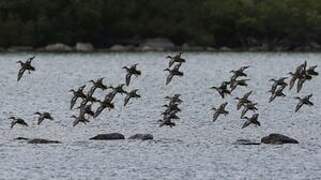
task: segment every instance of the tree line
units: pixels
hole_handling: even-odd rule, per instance
[[[178,45],[185,43],[193,45],[219,47],[225,46],[232,47],[247,47],[267,44],[272,46],[285,44],[293,47],[313,42],[321,44],[321,1],[317,0],[200,0],[137,0],[131,1],[111,0],[0,0],[0,47],[19,46],[28,46],[39,47],[58,42],[73,45],[77,42],[90,42],[97,48],[108,47],[115,43],[134,44],[141,39],[157,37],[168,38]]]

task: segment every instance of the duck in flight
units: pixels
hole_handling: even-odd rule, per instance
[[[131,91],[127,93],[127,94],[124,100],[124,106],[126,106],[131,98],[138,98],[142,97],[138,94],[137,93],[138,89],[135,89]]]
[[[257,126],[261,126],[260,122],[258,120],[259,114],[257,113],[255,114],[253,114],[252,117],[248,118],[249,117],[244,117],[241,119],[246,119],[245,123],[243,124],[242,129],[247,127],[251,124],[253,124]]]
[[[236,70],[232,70],[229,72],[233,74],[231,78],[231,80],[235,80],[239,77],[247,77],[247,75],[244,71],[250,67],[251,66],[244,66],[240,67],[240,68]]]
[[[31,71],[35,71],[35,67],[31,65],[32,62],[35,57],[35,56],[32,57],[27,59],[26,62],[23,62],[20,60],[16,62],[20,64],[20,68],[18,73],[17,80],[18,82],[21,79],[25,71],[29,71],[28,72],[30,75]]]
[[[126,82],[126,86],[129,86],[131,79],[132,75],[136,76],[137,77],[141,75],[141,71],[137,69],[137,65],[139,64],[135,64],[129,67],[125,66],[122,68],[124,69],[128,72],[127,73],[125,77]]]
[[[180,66],[181,68],[182,63],[179,63],[175,65],[173,69],[169,69],[169,68],[164,69],[164,71],[168,71],[169,72],[169,76],[168,74],[166,81],[166,85],[168,85],[171,81],[174,76],[183,76],[184,74],[183,72],[179,71]]]
[[[25,122],[26,121],[21,118],[18,118],[13,116],[8,118],[12,120],[11,125],[11,130],[16,124],[20,124],[20,125],[28,127],[28,124]]]
[[[249,103],[253,103],[248,99],[250,95],[251,95],[253,91],[250,91],[248,92],[241,97],[242,98],[237,97],[234,99],[238,100],[237,106],[237,110],[238,110],[243,106],[244,106]]]
[[[313,104],[310,100],[310,99],[312,96],[312,94],[310,94],[303,97],[304,98],[296,97],[294,98],[299,100],[299,102],[296,107],[295,112],[296,112],[304,105],[313,106]]]
[[[41,113],[40,112],[36,112],[33,114],[40,116],[38,117],[38,121],[37,125],[39,125],[46,119],[50,120],[54,120],[54,119],[49,112],[45,112]]]
[[[114,103],[112,103],[112,102],[108,100],[103,100],[105,101],[98,101],[100,105],[95,112],[93,118],[95,118],[99,116],[104,109],[108,108],[109,111],[114,108]]]
[[[254,112],[258,110],[256,106],[257,104],[258,103],[254,103],[250,102],[251,103],[244,104],[244,107],[241,113],[241,118],[243,118],[246,113],[250,110]]]
[[[219,87],[214,86],[209,89],[215,89],[220,95],[224,100],[225,96],[231,94],[231,91],[227,88],[228,84],[229,84],[231,83],[227,81],[223,81]]]
[[[268,80],[273,82],[272,87],[270,91],[273,95],[274,94],[277,88],[278,87],[280,86],[284,88],[288,85],[285,81],[288,77],[282,77],[278,79],[271,78],[273,79]]]
[[[286,86],[281,86],[273,93],[272,94],[269,100],[269,104],[270,103],[277,97],[285,97],[286,96],[283,92],[283,91]],[[272,90],[269,91],[272,92]]]
[[[220,114],[221,116],[221,114],[226,116],[227,114],[228,116],[229,112],[225,110],[226,107],[228,103],[226,102],[222,104],[217,108],[213,107],[212,110],[214,111],[213,118],[213,122],[215,122],[219,116]]]
[[[167,56],[166,58],[170,59],[169,62],[169,67],[171,67],[175,62],[178,63],[184,63],[187,61],[181,57],[182,53],[183,52],[178,52],[180,53],[176,55],[172,57],[173,56]]]
[[[74,106],[78,98],[86,98],[86,96],[84,92],[83,91],[86,86],[87,85],[82,85],[84,86],[79,87],[77,91],[76,91],[73,89],[72,89],[68,91],[73,93],[73,96],[70,103],[70,108],[71,110]]]

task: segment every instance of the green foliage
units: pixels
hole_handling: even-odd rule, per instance
[[[72,45],[80,41],[92,42],[96,47],[108,46],[113,43],[124,42],[123,39],[163,37],[169,38],[177,44],[187,43],[195,45],[240,47],[257,45],[261,43],[282,43],[286,42],[293,45],[305,44],[313,41],[321,43],[321,1],[315,0],[201,0],[174,0],[139,0],[131,1],[109,0],[0,0],[0,46],[28,45],[36,47],[43,46],[50,43],[61,42]]]

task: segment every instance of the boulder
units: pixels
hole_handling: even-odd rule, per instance
[[[260,145],[261,143],[260,142],[256,142],[251,140],[245,139],[238,139],[237,141],[232,144],[237,145]]]
[[[111,51],[129,51],[133,49],[133,46],[125,46],[117,44],[112,46],[108,49]]]
[[[300,143],[296,140],[287,136],[280,134],[273,133],[269,135],[265,137],[264,136],[261,140],[261,143],[270,144],[284,144],[289,143],[296,144]]]
[[[129,137],[128,139],[132,139],[143,140],[153,140],[153,135],[151,134],[136,134],[134,135]]]
[[[28,143],[31,144],[53,144],[62,143],[59,141],[53,140],[41,139],[35,138],[37,139],[32,139],[28,140]]]
[[[151,39],[147,39],[142,42],[139,46],[140,46],[142,50],[157,50],[161,51],[166,50],[174,50],[176,49],[175,44],[168,39],[164,38],[155,38]]]
[[[75,48],[76,51],[85,52],[89,52],[94,51],[94,48],[92,44],[90,43],[77,42]]]
[[[118,140],[125,139],[124,135],[123,135],[119,133],[111,133],[107,134],[99,134],[89,139],[92,140]]]
[[[44,50],[47,51],[58,51],[63,52],[68,51],[72,51],[72,48],[69,46],[61,43],[57,43],[55,44],[51,44],[46,46]]]

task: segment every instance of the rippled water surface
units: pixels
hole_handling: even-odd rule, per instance
[[[118,53],[74,54],[37,54],[34,63],[37,69],[33,74],[27,74],[18,84],[16,80],[17,68],[16,60],[23,59],[33,54],[0,54],[0,89],[1,95],[0,110],[0,179],[169,179],[316,179],[321,179],[321,91],[321,79],[317,77],[306,83],[301,93],[297,94],[293,91],[284,91],[288,97],[277,99],[271,104],[267,103],[269,86],[268,79],[284,76],[305,60],[311,65],[321,65],[321,54],[307,53],[302,54],[270,53],[185,53],[187,63],[182,66],[184,77],[174,79],[168,87],[164,86],[167,73],[163,71],[169,63],[165,59],[166,53]],[[132,100],[126,108],[122,107],[124,97],[118,96],[115,100],[116,110],[103,112],[97,119],[93,120],[87,125],[80,125],[73,128],[71,116],[74,112],[69,110],[69,103],[71,96],[67,91],[72,88],[76,88],[89,80],[105,76],[105,83],[115,85],[124,81],[125,73],[121,66],[139,63],[138,67],[142,70],[142,76],[135,79],[128,90],[138,88],[142,98],[137,100]],[[208,88],[214,85],[219,85],[222,80],[227,80],[230,76],[229,71],[243,65],[250,65],[248,75],[251,80],[248,88],[238,88],[228,99],[222,100],[217,93]],[[236,111],[235,97],[243,94],[250,90],[254,90],[252,100],[259,102],[261,128],[251,126],[241,130],[241,126],[244,121],[240,119],[240,112]],[[177,126],[173,128],[165,127],[159,128],[157,121],[160,117],[161,107],[165,102],[163,96],[181,93],[184,101]],[[251,139],[257,141],[270,133],[281,133],[297,139],[301,144],[295,145],[276,145],[242,146],[231,144],[238,139]],[[136,133],[150,133],[154,135],[154,141],[135,141],[129,140],[101,142],[88,141],[98,133],[121,132],[127,137]],[[64,143],[56,145],[34,145],[12,140],[18,136],[59,140]],[[219,118],[216,122],[212,122],[210,108],[224,102],[229,102],[227,108],[230,112],[229,116]],[[297,102],[294,97],[298,95],[302,96],[313,92],[314,107],[304,107],[297,113],[293,113]],[[51,111],[56,121],[36,125],[35,111]],[[31,126],[27,128],[18,126],[10,130],[10,122],[7,118],[12,115],[25,118]],[[104,93],[97,90],[97,96],[101,97]]]

